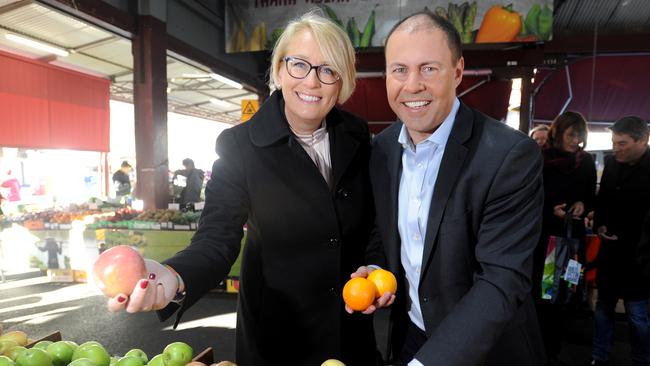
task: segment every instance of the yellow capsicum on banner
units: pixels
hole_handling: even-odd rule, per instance
[[[484,16],[476,38],[476,43],[487,43],[510,42],[521,32],[522,24],[520,14],[516,12],[512,9],[512,4],[505,7],[497,5],[490,8]]]

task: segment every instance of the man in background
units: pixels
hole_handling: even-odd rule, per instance
[[[650,284],[644,276],[637,260],[637,248],[641,239],[643,221],[650,207],[650,152],[648,148],[649,129],[646,121],[636,117],[624,117],[615,122],[611,128],[614,155],[606,158],[595,210],[594,227],[602,241],[597,263],[597,279],[598,297],[595,314],[595,331],[592,342],[592,358],[591,365],[609,365],[609,356],[614,335],[615,309],[618,299],[623,299],[631,336],[632,358],[634,365],[650,365],[650,322],[648,314],[648,299],[650,295]]]
[[[131,192],[131,183],[129,174],[132,170],[131,166],[126,160],[121,163],[120,169],[114,173],[112,179],[114,183],[115,188],[117,197],[128,196]]]

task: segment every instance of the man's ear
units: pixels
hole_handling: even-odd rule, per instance
[[[454,74],[455,83],[456,88],[461,83],[464,70],[464,58],[461,56],[457,62],[455,66]]]

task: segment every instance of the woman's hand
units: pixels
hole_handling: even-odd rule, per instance
[[[607,231],[607,227],[603,225],[598,228],[597,233],[601,238],[606,240],[613,241],[618,240],[618,237],[615,235],[609,234]]]
[[[144,259],[148,277],[137,282],[130,296],[123,294],[119,294],[108,300],[108,307],[109,311],[114,312],[125,310],[130,313],[145,312],[165,308],[174,297],[178,291],[178,281],[175,273],[169,268],[153,260],[148,259]]]
[[[574,203],[569,210],[571,212],[572,212],[574,218],[580,218],[584,213],[584,206],[583,202],[579,201],[578,201]]]
[[[365,310],[361,313],[368,315],[374,313],[377,309],[387,307],[393,304],[395,300],[395,295],[390,292],[386,292],[380,297],[375,300],[374,304],[371,305]],[[350,275],[351,278],[360,277],[367,278],[368,276],[374,269],[366,266],[361,266],[355,272]],[[344,309],[351,314],[355,311],[346,304]]]

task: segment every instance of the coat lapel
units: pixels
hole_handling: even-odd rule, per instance
[[[340,112],[335,107],[327,116],[326,120],[328,125],[328,130],[330,142],[330,154],[332,166],[332,176],[333,180],[331,189],[335,191],[344,173],[352,161],[356,156],[360,143],[357,136],[346,125]]]
[[[421,279],[424,276],[435,248],[440,225],[448,200],[462,169],[463,163],[469,151],[469,150],[464,144],[471,136],[474,122],[473,113],[468,107],[461,103],[460,107],[456,116],[455,121],[444,152],[435,186],[429,211],[422,263]]]
[[[389,231],[388,237],[385,244],[385,249],[387,253],[389,268],[393,273],[401,273],[400,257],[401,255],[400,250],[401,242],[398,229],[398,218],[399,208],[398,204],[399,194],[399,185],[401,176],[402,168],[401,160],[403,151],[403,147],[398,141],[398,136],[404,123],[398,122],[391,127],[393,130],[389,139],[390,143],[386,152],[386,161],[389,175],[389,193],[390,201],[389,212],[391,213]]]

